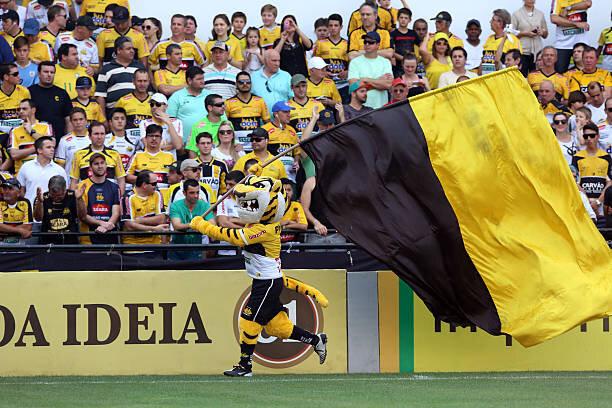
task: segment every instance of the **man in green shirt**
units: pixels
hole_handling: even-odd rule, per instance
[[[221,96],[216,94],[210,94],[205,99],[205,108],[207,112],[207,116],[194,124],[191,130],[191,134],[186,148],[196,154],[191,156],[193,158],[200,152],[195,141],[196,137],[203,132],[207,132],[213,136],[213,142],[216,146],[219,143],[217,134],[220,124],[228,120],[225,114],[225,104]]]
[[[210,207],[209,203],[199,199],[200,186],[197,180],[185,180],[183,183],[183,190],[185,198],[174,202],[170,208],[170,218],[174,231],[191,231],[189,224],[194,217],[203,215]],[[182,235],[172,235],[171,244],[203,244],[202,235],[197,233]],[[169,258],[173,260],[193,260],[202,258],[202,251],[174,251],[169,253]],[[212,211],[204,218],[216,225]]]

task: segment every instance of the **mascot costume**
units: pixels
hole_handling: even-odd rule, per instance
[[[216,227],[200,217],[195,217],[191,222],[191,228],[216,240],[226,241],[243,248],[246,272],[253,279],[249,302],[242,311],[239,322],[241,356],[239,363],[230,370],[223,372],[228,376],[252,376],[252,358],[260,333],[264,328],[269,335],[285,339],[297,340],[313,346],[314,350],[318,355],[321,365],[325,361],[327,353],[327,337],[325,333],[314,334],[292,324],[279,298],[284,287],[313,298],[325,308],[329,301],[316,289],[304,283],[285,276],[281,269],[280,251],[281,247],[280,235],[281,231],[280,221],[286,210],[287,198],[280,181],[269,177],[259,177],[251,174],[244,183],[236,185],[233,195],[237,201],[239,218],[247,224],[243,229]]]

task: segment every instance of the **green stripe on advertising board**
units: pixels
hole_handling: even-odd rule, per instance
[[[400,279],[399,284],[399,335],[400,351],[399,355],[400,361],[400,373],[410,373],[414,372],[414,297],[412,289],[404,282]]]

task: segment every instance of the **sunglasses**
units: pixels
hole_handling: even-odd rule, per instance
[[[261,137],[252,137],[251,140],[252,142],[256,142],[258,143],[263,141],[265,139]]]
[[[153,26],[149,25],[144,25],[142,26],[144,30],[149,30],[153,28]]]
[[[567,124],[567,120],[555,120],[552,122],[556,125],[563,124]]]
[[[199,172],[201,169],[198,167],[195,168],[191,167],[189,168],[187,168],[183,171]]]
[[[9,73],[8,75],[15,77],[18,77],[19,76],[19,72],[17,71],[18,72]]]
[[[212,106],[217,107],[224,107],[224,103],[223,102],[219,102],[219,103],[212,104]]]
[[[238,80],[237,83],[240,84],[251,84],[251,81],[249,80]]]
[[[163,103],[155,102],[150,102],[149,106],[150,105],[152,107],[160,107],[164,105]]]
[[[612,113],[612,108],[607,108],[606,111]]]
[[[221,135],[230,135],[234,133],[233,130],[219,130],[218,134],[219,133]]]
[[[368,45],[372,45],[377,44],[377,42],[372,40],[364,40],[364,44]]]
[[[269,86],[268,81],[265,82],[265,87],[267,91],[268,92],[272,92],[272,91]]]
[[[590,133],[588,134],[584,133],[583,136],[585,140],[591,138],[595,138],[599,135],[596,133]]]
[[[154,187],[156,187],[158,183],[157,182],[157,181],[153,182],[149,182],[145,183],[148,184]]]

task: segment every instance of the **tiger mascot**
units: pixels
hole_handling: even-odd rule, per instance
[[[280,221],[286,210],[287,198],[280,181],[269,177],[259,177],[251,174],[244,183],[236,185],[233,195],[238,205],[239,218],[247,225],[243,228],[224,228],[212,225],[201,217],[195,217],[190,224],[191,228],[216,240],[226,241],[243,248],[246,272],[253,279],[249,302],[241,312],[239,323],[241,356],[239,363],[230,370],[223,372],[227,377],[252,376],[252,357],[261,331],[265,328],[268,334],[279,338],[296,340],[313,346],[314,350],[319,356],[320,364],[324,364],[327,354],[327,337],[325,333],[313,334],[293,324],[279,298],[284,286],[313,298],[325,308],[329,302],[322,293],[307,284],[285,276],[282,271],[280,255],[281,245],[280,237],[281,231]]]

